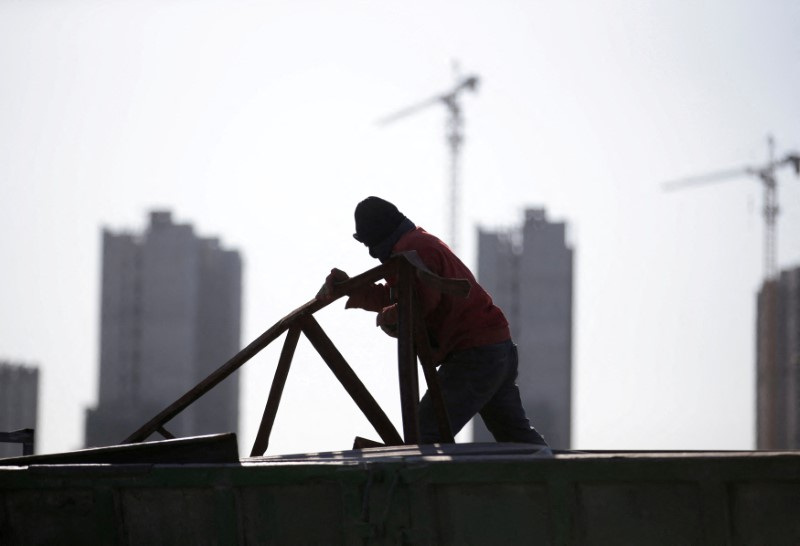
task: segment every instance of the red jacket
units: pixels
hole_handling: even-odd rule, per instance
[[[424,320],[430,336],[436,363],[441,363],[450,352],[506,341],[511,338],[508,323],[501,309],[493,304],[491,297],[477,282],[472,273],[444,242],[418,226],[402,236],[392,249],[393,253],[415,251],[430,271],[444,278],[468,280],[471,286],[470,294],[465,298],[441,294],[429,288],[423,283],[417,282],[416,287],[423,309]],[[356,307],[377,312],[396,306],[390,299],[390,289],[395,283],[395,279],[387,279],[387,284],[378,284],[367,287],[350,297],[345,307]]]

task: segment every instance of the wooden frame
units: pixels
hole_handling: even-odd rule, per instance
[[[294,353],[301,333],[305,335],[345,389],[371,423],[386,445],[417,444],[419,439],[417,358],[419,358],[434,405],[441,435],[445,442],[454,442],[437,376],[416,292],[416,282],[421,282],[435,290],[458,297],[465,297],[469,292],[469,282],[463,279],[444,279],[429,271],[414,252],[395,255],[384,264],[337,284],[327,298],[315,298],[284,317],[202,381],[125,439],[122,444],[142,442],[156,432],[167,438],[175,437],[163,426],[169,421],[247,362],[278,337],[287,332],[260,426],[250,456],[263,455],[266,450]],[[398,314],[398,371],[403,427],[402,437],[313,316],[315,312],[358,289],[386,278],[396,278]]]

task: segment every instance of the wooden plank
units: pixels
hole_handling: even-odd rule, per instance
[[[237,442],[234,432],[204,436],[131,444],[86,449],[63,453],[37,455],[0,459],[0,466],[8,465],[22,466],[52,464],[231,464],[239,462]]]
[[[279,360],[259,429],[250,454],[251,457],[262,455],[267,451],[270,436],[290,367],[299,338],[301,330],[296,324],[289,329]]]
[[[303,332],[345,389],[373,426],[385,444],[390,445],[401,445],[403,441],[395,427],[328,337],[314,318],[309,315],[303,319]]]
[[[416,354],[414,350],[414,315],[413,311],[414,281],[412,266],[408,263],[400,263],[398,271],[398,281],[396,285],[397,295],[398,329],[398,375],[404,438],[405,444],[419,444],[419,421],[418,412],[419,398]]]
[[[429,393],[437,419],[440,436],[442,443],[455,443],[442,391],[439,382],[432,351],[422,315],[420,302],[416,302],[415,309],[414,333],[416,348],[426,381]]]

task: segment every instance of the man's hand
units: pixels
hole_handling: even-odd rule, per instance
[[[351,277],[345,272],[334,267],[326,278],[325,282],[316,295],[316,299],[323,301],[331,299],[334,287],[337,284],[346,281]]]
[[[398,327],[397,321],[398,321],[397,305],[393,303],[393,305],[385,307],[377,314],[376,321],[376,325],[380,327],[386,334],[392,337],[397,337]]]

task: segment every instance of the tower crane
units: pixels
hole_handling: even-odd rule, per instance
[[[476,91],[479,83],[479,78],[474,75],[463,77],[457,77],[454,87],[445,93],[439,94],[398,111],[379,120],[377,125],[384,126],[402,118],[406,117],[435,104],[443,104],[447,109],[449,114],[446,129],[446,138],[450,154],[450,207],[449,230],[449,242],[455,251],[457,247],[457,234],[459,207],[459,156],[463,139],[463,126],[464,122],[462,108],[459,100],[462,93],[466,91]]]
[[[798,176],[800,176],[800,154],[790,153],[779,159],[775,159],[774,141],[771,135],[768,139],[768,160],[766,164],[759,166],[748,166],[665,182],[662,187],[667,191],[682,189],[710,183],[720,182],[740,177],[744,175],[757,177],[763,185],[764,198],[763,213],[765,226],[764,237],[764,275],[765,281],[770,281],[775,279],[777,275],[777,248],[776,244],[777,232],[776,220],[780,210],[778,204],[776,171],[780,166],[791,165]]]
[[[779,326],[777,269],[776,222],[779,211],[777,191],[776,169],[785,165],[791,165],[798,176],[800,176],[800,154],[790,153],[779,159],[775,158],[774,141],[770,135],[768,139],[768,162],[760,166],[749,166],[664,183],[664,190],[674,190],[709,183],[723,181],[744,175],[755,176],[762,183],[764,195],[763,212],[765,225],[764,236],[764,281],[759,296],[759,309],[756,364],[757,370],[756,388],[757,404],[757,443],[759,448],[773,449],[778,445],[776,441],[779,416],[778,386],[784,379],[778,354],[778,338],[777,334]]]

